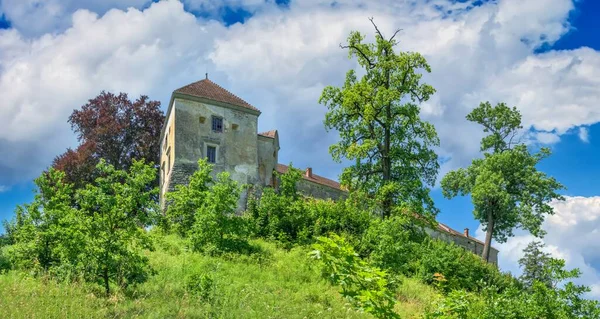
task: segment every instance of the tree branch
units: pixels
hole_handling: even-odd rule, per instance
[[[353,45],[349,45],[345,46],[340,43],[340,48],[345,49],[352,49],[359,53],[367,62],[369,64],[369,68],[373,69],[375,65],[374,64],[366,55],[366,54],[362,52],[359,48]]]
[[[369,19],[374,27],[378,35],[383,39],[385,39],[380,31],[374,22],[374,21],[373,17],[370,17]]]

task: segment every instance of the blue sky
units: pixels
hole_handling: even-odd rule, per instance
[[[32,200],[33,180],[54,158],[76,142],[66,120],[71,111],[103,90],[128,92],[132,97],[143,93],[162,102],[165,109],[172,90],[204,77],[207,70],[212,79],[261,109],[259,130],[279,129],[281,141],[280,161],[302,167],[312,166],[315,173],[336,179],[343,166],[332,161],[326,148],[337,139],[335,132],[326,132],[322,126],[324,107],[316,103],[324,85],[341,85],[346,71],[357,66],[338,46],[351,30],[360,30],[370,36],[374,33],[367,18],[373,16],[385,33],[402,27],[399,49],[421,51],[434,71],[423,78],[438,90],[432,99],[422,105],[422,116],[435,125],[442,142],[438,154],[446,159],[440,171],[440,179],[447,171],[468,165],[478,152],[481,129],[467,122],[464,116],[481,101],[504,102],[520,108],[530,143],[550,147],[554,153],[538,167],[567,186],[565,202],[554,204],[557,214],[545,223],[547,245],[552,253],[584,271],[584,280],[595,284],[593,296],[600,298],[600,248],[593,236],[600,231],[600,165],[600,129],[600,29],[600,2],[592,0],[405,1],[321,0],[306,1],[208,0],[160,1],[138,0],[50,0],[42,2],[11,0],[0,0],[0,94],[3,98],[0,118],[7,119],[0,136],[0,219],[11,219],[15,205]],[[458,230],[466,228],[481,237],[469,198],[444,199],[436,187],[431,193],[440,211],[439,220]],[[520,231],[507,243],[499,244],[502,269],[518,272],[516,260],[531,237]],[[578,239],[563,240],[576,234]]]

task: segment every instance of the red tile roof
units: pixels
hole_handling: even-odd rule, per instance
[[[313,173],[310,177],[305,174],[307,173],[303,173],[302,176],[304,180],[306,180],[319,184],[340,190],[342,190],[339,183],[333,180],[314,174]],[[276,170],[280,173],[286,173],[288,170],[288,166],[286,165],[281,164],[277,164]]]
[[[277,135],[277,130],[270,130],[270,131],[259,133],[257,134],[259,135],[270,138],[275,138],[276,133]]]
[[[482,245],[484,245],[485,244],[481,241],[473,237],[469,236],[467,236],[463,233],[457,231],[444,224],[438,222],[438,230],[443,231],[452,235],[457,236],[468,238],[468,239],[476,242]]]
[[[242,107],[255,111],[259,111],[259,110],[237,96],[208,79],[203,79],[203,80],[195,82],[175,90],[174,92],[204,98],[215,101]]]

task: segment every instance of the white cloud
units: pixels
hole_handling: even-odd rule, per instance
[[[204,72],[206,64],[204,57],[211,46],[213,38],[226,29],[216,22],[199,23],[194,16],[184,11],[182,4],[175,1],[155,3],[143,12],[133,8],[127,11],[111,10],[101,17],[86,10],[78,10],[73,16],[73,26],[61,34],[47,35],[31,40],[23,38],[17,30],[0,30],[0,90],[3,100],[0,116],[3,120],[3,128],[0,132],[0,151],[3,155],[0,161],[0,183],[13,183],[20,180],[27,180],[38,174],[41,169],[49,165],[53,157],[63,152],[66,147],[73,144],[73,136],[66,121],[72,111],[103,90],[129,92],[132,99],[142,94],[148,94],[152,98],[168,101],[169,93],[175,88],[197,79],[198,75]]]
[[[591,286],[592,290],[588,296],[600,300],[600,243],[597,239],[600,234],[600,196],[591,197],[567,196],[564,201],[556,201],[552,203],[556,214],[546,218],[543,228],[547,233],[541,241],[546,244],[548,252],[556,258],[565,259],[567,269],[578,268],[582,271],[582,277],[574,282]],[[518,275],[522,272],[518,265],[518,261],[523,255],[523,249],[533,240],[541,240],[523,231],[518,230],[515,235],[506,242],[501,244],[496,243],[492,244],[500,250],[499,259],[499,265],[501,269]],[[485,235],[480,227],[475,234],[481,240]]]
[[[326,149],[336,138],[335,132],[326,133],[322,124],[325,108],[316,102],[324,85],[340,85],[347,70],[356,65],[340,47],[350,30],[360,30],[372,39],[373,29],[367,17],[373,16],[382,31],[388,34],[401,27],[399,50],[418,50],[426,56],[434,71],[424,78],[438,90],[435,96],[423,106],[423,116],[436,125],[442,143],[437,153],[449,160],[443,165],[440,176],[450,169],[468,164],[479,153],[480,127],[465,120],[465,115],[482,101],[505,101],[520,108],[526,125],[538,129],[537,140],[542,143],[554,143],[570,129],[600,121],[600,114],[594,104],[599,95],[600,53],[589,48],[534,54],[541,45],[554,42],[571,29],[566,19],[574,4],[569,0],[518,1],[506,0],[475,5],[471,2],[432,1],[428,2],[366,2],[358,0],[326,1],[291,1],[287,8],[276,7],[272,1],[230,0],[221,3],[201,0],[185,0],[190,8],[220,10],[226,5],[256,12],[247,22],[226,28],[217,22],[197,18],[184,11],[182,4],[172,1],[155,4],[144,10],[109,10],[115,3],[88,0],[84,2],[51,0],[35,8],[47,10],[55,3],[68,25],[50,34],[30,38],[25,25],[44,25],[43,18],[37,23],[25,23],[16,30],[0,31],[0,92],[4,100],[0,115],[5,121],[5,130],[0,132],[0,150],[10,149],[9,155],[0,160],[1,184],[30,178],[74,141],[65,120],[70,112],[103,89],[129,92],[133,97],[142,93],[166,103],[170,92],[179,86],[200,78],[208,71],[212,79],[263,110],[259,125],[261,129],[279,128],[282,141],[281,159],[303,166],[319,163],[316,172],[335,178],[340,166],[332,163]],[[147,0],[120,1],[118,8],[147,6]],[[87,10],[72,11],[81,7],[106,13],[100,17]],[[14,1],[2,4],[18,7]]]
[[[85,9],[102,14],[112,8],[123,9],[130,7],[140,7],[150,2],[150,0],[4,0],[0,2],[0,14],[3,12],[14,28],[15,28],[25,35],[30,36],[36,36],[48,33],[61,32],[68,28],[71,22],[71,15],[79,9]]]
[[[0,193],[5,192],[11,189],[10,188],[10,187],[4,185],[0,185]]]
[[[583,141],[585,143],[589,143],[589,135],[588,128],[583,126],[579,128],[578,135],[582,142]]]

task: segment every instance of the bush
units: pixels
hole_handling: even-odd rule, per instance
[[[316,237],[326,235],[332,232],[349,236],[358,239],[368,227],[372,217],[368,210],[364,209],[354,201],[341,199],[337,201],[306,198],[300,195],[295,184],[301,179],[301,173],[290,164],[289,170],[284,174],[280,174],[281,185],[277,193],[273,188],[265,188],[259,200],[257,196],[251,197],[246,214],[251,222],[253,233],[257,236],[276,240],[288,246],[296,244],[306,244],[314,242]]]
[[[372,220],[369,227],[360,241],[358,249],[361,256],[367,256],[375,264],[382,268],[387,269],[399,274],[409,275],[414,273],[421,253],[421,244],[425,238],[426,234],[418,227],[413,224],[411,220],[404,216],[393,216],[387,219],[381,219],[377,218]]]
[[[213,181],[209,174],[212,172],[212,166],[204,159],[198,160],[198,168],[191,176],[188,185],[176,185],[175,190],[166,194],[166,199],[167,207],[164,224],[160,225],[164,228],[171,228],[180,235],[186,237],[191,230],[195,221],[195,214],[202,206],[206,199],[206,194],[209,189],[209,186]]]
[[[595,319],[600,318],[600,309],[598,301],[585,300],[581,298],[581,294],[587,290],[568,282],[563,289],[552,289],[540,282],[535,282],[532,291],[526,291],[514,285],[502,290],[492,286],[484,288],[478,294],[461,290],[456,290],[451,292],[438,304],[434,310],[427,314],[426,318],[495,319],[533,318],[550,318],[563,319],[580,318]]]
[[[229,173],[223,172],[217,175],[216,183],[212,185],[205,195],[205,199],[200,208],[196,211],[194,224],[189,234],[191,246],[193,250],[210,254],[229,252],[249,252],[252,250],[247,240],[247,232],[246,221],[241,217],[236,215],[236,211],[240,192],[239,188],[236,182],[230,179]]]
[[[328,280],[333,284],[341,286],[340,293],[351,302],[354,306],[374,315],[376,318],[398,318],[398,315],[393,311],[396,300],[394,292],[396,286],[394,280],[390,280],[388,273],[373,266],[363,260],[356,254],[351,246],[341,237],[334,234],[331,238],[323,237],[318,237],[318,243],[313,245],[315,249],[311,254],[312,257],[323,262],[323,273]]]
[[[416,275],[423,281],[437,286],[446,292],[457,289],[464,289],[468,291],[477,291],[487,286],[495,286],[502,289],[516,283],[516,279],[506,274],[502,274],[495,266],[484,261],[478,256],[456,245],[439,240],[426,237],[420,247],[419,259],[416,266]]]
[[[209,274],[201,273],[190,275],[186,280],[186,290],[190,293],[196,295],[201,299],[206,301],[211,299],[214,295],[214,279]]]

